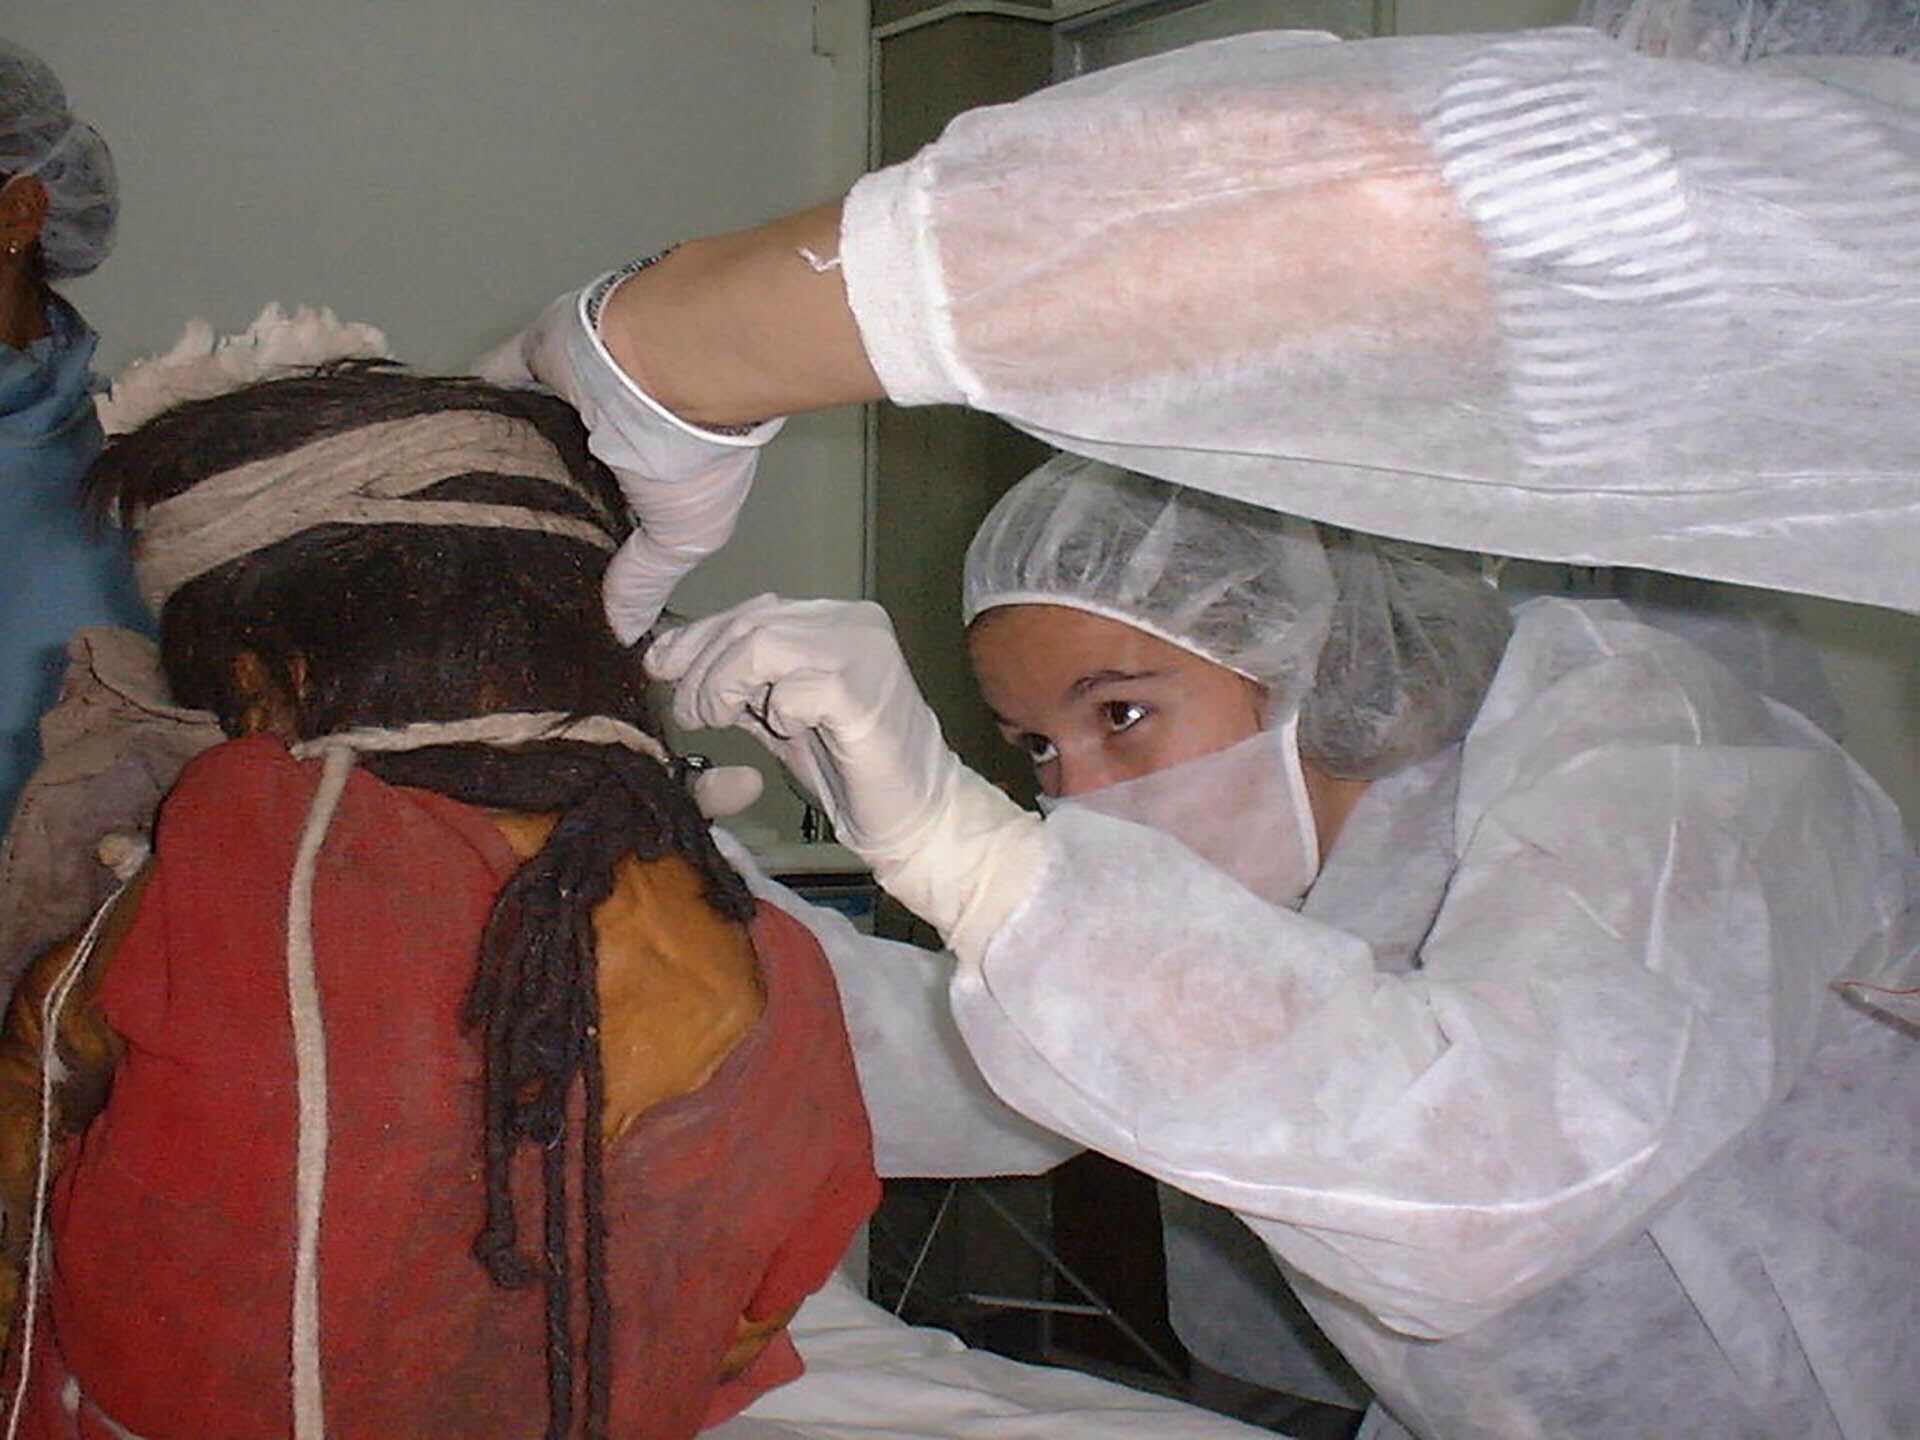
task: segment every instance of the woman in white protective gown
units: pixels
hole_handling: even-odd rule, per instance
[[[1920,1420],[1911,1378],[1920,1359],[1920,1103],[1912,1029],[1843,998],[1841,983],[1886,973],[1906,926],[1911,846],[1887,798],[1818,729],[1616,603],[1534,600],[1509,620],[1499,594],[1407,547],[1334,532],[1078,459],[1054,461],[1002,498],[968,554],[966,615],[981,692],[1056,804],[1044,819],[1021,810],[947,751],[876,606],[760,599],[663,636],[648,663],[674,683],[682,723],[748,727],[833,808],[841,835],[952,946],[951,1009],[972,1056],[998,1095],[1045,1126],[1236,1212],[1268,1245],[1307,1308],[1397,1419],[1418,1435],[1900,1436]],[[838,974],[856,1016],[887,992],[867,976],[898,958],[843,944]],[[854,1026],[898,1030],[920,1023],[905,1005]],[[896,1084],[868,1068],[870,1094]]]
[[[952,757],[873,609],[757,601],[662,639],[650,654],[687,720],[754,727],[831,808],[839,834],[952,948],[952,1017],[993,1090],[1029,1118],[1240,1214],[1396,1418],[1418,1435],[1899,1436],[1918,1429],[1920,1192],[1913,1029],[1889,1012],[1917,985],[1908,898],[1913,852],[1888,801],[1818,733],[1686,645],[1609,608],[1542,602],[1521,611],[1491,673],[1444,646],[1423,673],[1379,565],[1275,517],[1205,505],[1125,475],[1067,466],[1008,498],[1011,572],[971,598],[974,655],[990,702],[1042,765],[1070,763],[1068,719],[1142,739],[1139,694],[1099,692],[1119,710],[1059,713],[1045,686],[1182,674],[1161,703],[1208,694],[1250,733],[1132,770],[1041,817],[1022,811]],[[1321,47],[1261,36],[1121,68],[961,122],[917,159],[863,181],[844,206],[694,247],[555,308],[515,355],[580,406],[650,530],[609,573],[609,609],[638,635],[677,576],[726,537],[768,425],[733,436],[695,429],[841,399],[966,400],[1079,452],[1319,520],[1536,557],[1649,566],[1914,607],[1920,414],[1906,362],[1920,305],[1920,143],[1905,77],[1870,66],[1838,82],[1639,59],[1586,35]],[[1403,751],[1318,751],[1315,707],[1383,722],[1428,715],[1437,693],[1453,719]],[[1135,584],[1195,515],[1240,538],[1194,549],[1148,602],[1082,589],[1100,554]],[[1239,764],[1248,748],[1274,801],[1169,817],[1198,767]],[[852,960],[842,973],[856,1036],[934,1023]],[[1283,669],[1168,615],[1213,602],[1279,637]],[[1268,532],[1284,585],[1206,584],[1197,555],[1256,548]],[[1118,495],[1160,512],[1129,538],[1093,524]],[[1128,813],[1091,797],[1158,778],[1165,789]],[[940,1100],[901,1066],[899,1105]],[[1236,808],[1279,823],[1241,840]],[[1444,601],[1424,629],[1452,631],[1461,612]],[[673,346],[697,314],[706,347]],[[1233,870],[1250,853],[1283,874]]]

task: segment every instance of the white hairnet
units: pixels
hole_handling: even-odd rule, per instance
[[[1505,598],[1480,576],[1474,556],[1328,528],[1321,535],[1335,584],[1336,598],[1314,685],[1302,705],[1301,753],[1335,777],[1375,779],[1425,758],[1466,735],[1505,652],[1512,624]]]
[[[963,619],[968,623],[988,608],[1027,603],[1060,605],[1115,618],[1253,679],[1285,698],[1298,699],[1314,670],[1332,604],[1334,586],[1318,540],[1308,523],[1078,457],[1058,456],[1026,476],[995,504],[968,547],[963,578]]]
[[[1581,20],[1647,54],[1708,61],[1747,62],[1775,55],[1849,54],[1854,55],[1920,55],[1920,4],[1914,0],[1584,0]]]
[[[0,39],[0,181],[34,174],[48,190],[49,208],[39,241],[44,271],[52,280],[83,275],[96,268],[111,250],[117,217],[117,182],[107,143],[92,127],[72,116],[61,81],[42,60],[12,43]]]
[[[1301,752],[1334,775],[1372,779],[1422,759],[1464,735],[1501,660],[1510,627],[1505,600],[1476,574],[1471,556],[1331,529],[1321,532],[1297,519],[1077,457],[1061,456],[1033,471],[997,502],[971,543],[964,569],[963,616],[967,622],[996,605],[1054,603],[1116,618],[1256,680],[1287,701],[1301,699]]]

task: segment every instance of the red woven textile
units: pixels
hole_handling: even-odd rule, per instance
[[[86,1134],[56,1190],[50,1351],[34,1376],[43,1435],[91,1435],[93,1406],[145,1440],[209,1440],[288,1434],[296,1102],[285,970],[286,905],[293,856],[320,770],[263,737],[226,744],[194,761],[166,802],[157,835],[157,873],[99,999],[128,1048],[107,1108]],[[319,1272],[327,1423],[333,1440],[539,1435],[547,1417],[541,1289],[495,1290],[469,1253],[481,1216],[479,1050],[457,1018],[493,897],[518,860],[482,811],[353,772],[317,868],[313,930],[327,1034],[331,1132]],[[768,1000],[761,1020],[702,1089],[647,1112],[607,1153],[615,1434],[664,1439],[694,1434],[800,1370],[784,1334],[736,1381],[719,1383],[719,1366],[741,1319],[781,1312],[821,1284],[878,1197],[868,1131],[831,975],[810,934],[779,912],[763,910],[752,932]],[[516,1177],[523,1237],[537,1254],[541,1205],[530,1161]],[[58,1397],[66,1371],[88,1401],[74,1418]]]

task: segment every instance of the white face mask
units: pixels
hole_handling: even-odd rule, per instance
[[[1136,778],[1063,800],[1041,797],[1041,809],[1049,813],[1065,805],[1076,805],[1166,833],[1273,905],[1295,908],[1311,886],[1321,864],[1317,833],[1297,744],[1298,712],[1286,722],[1224,749]]]

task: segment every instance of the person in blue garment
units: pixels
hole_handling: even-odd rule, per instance
[[[125,546],[115,535],[96,533],[79,506],[78,481],[100,450],[103,434],[92,402],[90,366],[98,338],[79,313],[50,283],[93,271],[111,250],[117,214],[117,188],[109,148],[96,131],[72,115],[58,77],[37,56],[0,39],[0,543],[8,557],[0,572],[0,827],[10,818],[21,787],[38,758],[37,719],[56,692],[70,632],[83,625],[114,624],[151,628],[134,586]]]

